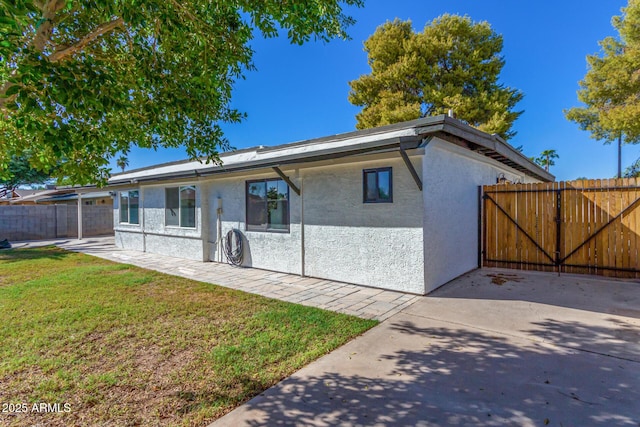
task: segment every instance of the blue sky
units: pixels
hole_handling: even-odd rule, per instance
[[[264,39],[257,35],[251,44],[255,51],[254,60],[257,70],[246,74],[246,79],[236,83],[232,105],[249,115],[241,124],[223,125],[232,146],[239,148],[261,145],[275,145],[355,130],[355,116],[360,109],[348,103],[349,82],[370,71],[362,43],[383,23],[394,18],[411,19],[416,30],[421,31],[426,23],[445,13],[468,15],[473,21],[488,21],[496,32],[503,35],[504,42],[503,55],[506,61],[500,80],[504,84],[522,91],[526,97],[516,107],[525,112],[515,123],[516,137],[509,141],[514,146],[523,145],[525,155],[536,156],[545,149],[556,149],[560,157],[551,171],[558,180],[568,180],[580,177],[607,178],[615,176],[617,169],[617,151],[615,145],[603,145],[564,118],[563,109],[579,105],[576,94],[578,83],[587,71],[585,55],[599,52],[598,40],[616,33],[611,24],[612,16],[620,14],[620,8],[626,6],[626,0],[538,0],[534,1],[492,0],[451,0],[444,2],[421,0],[365,0],[365,7],[347,10],[358,22],[348,30],[352,41],[335,40],[329,43],[312,42],[299,46],[289,44],[286,38]],[[188,158],[182,149],[152,151],[137,149],[130,153],[128,169]],[[624,145],[623,150],[623,169],[640,156],[640,146]]]

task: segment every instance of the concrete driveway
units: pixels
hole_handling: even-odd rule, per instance
[[[601,279],[585,276],[522,272],[512,270],[484,269],[467,274],[415,303],[355,340],[303,369],[216,422],[214,426],[336,425],[425,426],[453,425],[482,426],[640,426],[640,282]]]

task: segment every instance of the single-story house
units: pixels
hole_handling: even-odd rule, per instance
[[[479,186],[505,180],[525,183],[555,180],[553,176],[533,163],[499,137],[484,133],[448,116],[436,116],[370,129],[271,147],[262,146],[220,154],[222,166],[194,161],[173,162],[114,175],[109,181],[109,189],[117,192],[114,204],[115,243],[119,247],[202,261],[227,262],[224,247],[228,230],[239,230],[242,244],[242,266],[257,268],[419,294],[426,294],[458,276],[478,266],[479,243]]]

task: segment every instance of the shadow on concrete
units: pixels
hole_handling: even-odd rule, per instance
[[[636,318],[640,318],[640,281],[635,280],[606,278],[598,276],[525,271],[491,268],[483,268],[467,273],[428,295],[432,298],[455,298],[504,301],[525,301],[555,306]]]
[[[333,372],[317,375],[297,374],[247,404],[242,424],[251,426],[308,425],[481,426],[637,426],[640,419],[640,358],[637,353],[634,361],[605,356],[621,354],[625,351],[619,344],[621,331],[611,328],[595,328],[585,324],[565,324],[546,319],[542,324],[544,331],[527,331],[545,340],[546,344],[454,327],[421,327],[407,320],[389,324],[393,331],[411,338],[415,344],[409,349],[386,353],[381,349],[376,362],[392,367],[390,372],[371,366],[357,370],[350,375]],[[593,352],[576,351],[563,347],[567,338],[589,342]],[[223,420],[222,426],[238,420]]]

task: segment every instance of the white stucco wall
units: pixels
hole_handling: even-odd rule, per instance
[[[301,274],[301,264],[300,260],[301,246],[300,221],[300,197],[291,189],[289,194],[290,210],[290,232],[263,232],[246,230],[246,213],[245,196],[247,180],[270,178],[279,178],[275,172],[248,175],[241,177],[217,179],[210,184],[209,191],[209,210],[210,214],[209,231],[210,260],[226,262],[224,253],[220,254],[216,245],[217,237],[217,215],[218,199],[222,200],[221,229],[221,235],[223,239],[232,228],[240,230],[245,236],[243,266],[296,274]],[[299,180],[292,173],[287,173],[294,183],[299,184]]]
[[[252,174],[236,178],[219,178],[211,182],[208,190],[210,219],[208,238],[211,260],[220,261],[217,244],[217,217],[218,198],[222,199],[221,229],[223,238],[231,228],[238,228],[244,235],[245,254],[244,265],[259,268],[321,278],[422,294],[424,290],[422,227],[422,196],[399,155],[395,152],[390,159],[363,161],[355,158],[353,163],[315,167],[284,171],[296,185],[302,186],[302,197],[290,189],[290,233],[247,231],[245,223],[246,210],[245,193],[246,180],[278,177],[275,173]],[[363,204],[363,173],[364,168],[393,167],[393,203]],[[419,172],[421,168],[420,155],[411,158]],[[302,234],[302,198],[304,199],[304,240]],[[304,266],[302,261],[304,245]],[[222,261],[227,262],[223,254]]]
[[[420,191],[398,153],[392,153],[386,160],[359,161],[355,163],[306,169],[302,173],[303,179],[305,274],[310,276],[420,294],[424,293],[422,214],[422,199]],[[363,203],[363,168],[392,167],[393,203]],[[411,159],[420,174],[420,156],[416,156]]]
[[[202,227],[201,198],[201,185],[192,182],[188,183],[170,184],[159,186],[143,186],[139,188],[140,200],[140,224],[120,224],[119,219],[119,198],[114,199],[114,209],[115,239],[116,245],[123,248],[148,252],[188,259],[203,260],[203,246],[201,237]],[[183,185],[196,185],[196,228],[184,228],[172,226],[165,226],[165,188],[174,187]]]
[[[423,161],[424,199],[424,279],[427,293],[468,271],[477,268],[478,261],[478,186],[483,185],[495,184],[499,174],[503,172],[509,181],[535,182],[521,173],[485,156],[434,138],[426,147]]]
[[[200,184],[193,182],[170,184],[159,186],[147,186],[142,188],[143,193],[144,219],[144,228],[146,251],[181,258],[199,260],[203,260],[203,248],[201,236],[202,228],[201,200],[202,188]],[[171,187],[179,187],[187,185],[195,185],[196,189],[196,228],[188,228],[165,225],[165,189]]]
[[[117,194],[113,201],[114,229],[114,236],[115,246],[125,249],[140,251],[144,251],[144,241],[142,233],[142,229],[140,224],[126,224],[120,223],[120,198]]]

